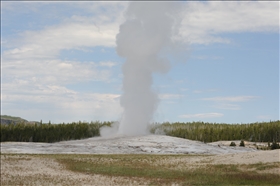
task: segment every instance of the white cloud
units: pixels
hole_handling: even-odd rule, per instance
[[[71,97],[60,103],[57,107],[63,110],[69,110],[69,112],[74,114],[77,115],[84,115],[86,111],[87,115],[91,115],[96,117],[101,118],[104,120],[113,119],[118,119],[119,115],[120,115],[121,109],[119,102],[119,99],[120,95],[116,94],[110,94],[90,93],[92,94],[79,93],[79,95],[77,95],[73,101]]]
[[[118,65],[114,62],[110,61],[103,61],[98,63],[100,64],[98,65],[111,68],[112,67]]]
[[[118,33],[119,26],[124,20],[123,14],[128,3],[91,3],[72,3],[67,6],[67,4],[59,3],[67,7],[75,6],[85,11],[92,12],[92,16],[85,16],[73,14],[71,17],[65,17],[63,22],[57,25],[47,26],[43,29],[38,31],[26,31],[20,34],[21,38],[15,38],[12,43],[15,45],[11,50],[4,51],[4,56],[20,59],[25,58],[48,58],[57,56],[61,50],[77,48],[100,46],[114,47],[116,34]],[[180,30],[181,35],[186,42],[191,43],[196,43],[205,44],[215,42],[230,42],[229,39],[217,36],[221,33],[244,32],[271,31],[277,32],[279,27],[279,3],[275,2],[187,2],[185,7],[186,11],[184,11],[185,17],[182,22]],[[35,9],[43,8],[43,5],[36,3]]]
[[[214,92],[218,90],[216,89],[206,89],[202,90],[194,90],[193,93],[198,94],[203,93]]]
[[[51,11],[50,9],[61,7],[78,10],[72,12],[72,15],[64,15],[58,10],[51,13],[60,15],[56,19],[60,20],[60,24],[46,25],[40,30],[29,30],[19,33],[19,37],[10,40],[8,46],[13,49],[4,51],[5,58],[16,58],[18,59],[34,57],[39,58],[44,58],[56,57],[61,50],[70,49],[99,46],[114,47],[116,34],[118,33],[119,26],[124,20],[123,13],[128,3],[100,2],[69,2],[65,3],[59,2],[47,3],[54,6],[44,6],[46,3],[34,3],[29,3],[31,9],[36,9],[32,11],[41,16],[40,9],[46,12],[45,7]],[[17,4],[26,5],[28,3],[5,3],[7,14],[9,9],[17,12],[18,8]],[[79,15],[78,12],[88,13],[85,15]],[[43,18],[47,19],[47,17],[41,17]],[[12,6],[7,6],[8,5],[14,5]]]
[[[258,96],[230,96],[228,97],[220,97],[204,98],[200,99],[203,100],[212,101],[225,102],[242,102],[247,101],[258,98]]]
[[[1,67],[2,73],[2,87],[6,92],[10,86],[16,87],[19,86],[18,80],[40,85],[53,85],[57,86],[84,81],[109,81],[111,74],[110,69],[99,68],[102,67],[112,67],[116,63],[111,61],[103,62],[93,62],[67,61],[59,59],[59,53],[63,50],[68,50],[72,49],[85,50],[89,47],[102,46],[115,47],[115,35],[117,34],[119,25],[123,19],[122,13],[127,3],[83,3],[33,3],[28,4],[20,2],[19,4],[25,6],[29,5],[33,13],[38,12],[40,8],[44,10],[45,5],[54,5],[54,7],[63,5],[68,8],[72,6],[87,10],[88,12],[93,11],[87,16],[81,16],[73,14],[70,18],[65,17],[59,19],[63,21],[59,24],[45,26],[44,29],[32,31],[28,30],[20,33],[19,37],[9,41],[7,46],[11,49],[3,51]],[[5,11],[11,10],[15,11],[19,9],[18,3],[5,3]]]
[[[178,116],[181,118],[212,118],[221,117],[224,115],[221,113],[200,113],[198,114],[188,114]]]
[[[193,93],[198,94],[202,93],[204,91],[200,90],[194,90]]]
[[[240,110],[241,109],[240,105],[234,104],[223,103],[215,105],[212,107],[220,109],[233,110]]]
[[[9,86],[11,87],[4,86],[9,90],[8,92],[4,90],[1,95],[1,103],[2,105],[1,112],[24,117],[25,118],[33,120],[38,120],[42,119],[47,122],[50,118],[54,122],[70,122],[80,120],[102,120],[106,121],[119,119],[122,108],[120,107],[119,100],[120,95],[116,94],[85,93],[72,90],[62,86],[55,86],[45,85],[47,86],[29,84],[25,82],[20,82],[22,85],[18,87]],[[20,105],[18,109],[15,105]]]
[[[61,5],[78,8],[92,14],[88,16],[74,14],[69,17],[64,17],[62,23],[57,25],[47,26],[43,29],[38,31],[26,31],[20,34],[22,38],[15,38],[14,43],[15,45],[12,50],[4,51],[5,56],[21,59],[23,57],[39,57],[43,58],[57,56],[59,52],[64,49],[69,49],[83,47],[104,46],[111,47],[115,47],[115,37],[118,32],[119,26],[124,20],[123,14],[128,3],[97,2],[93,3],[89,2],[83,3],[58,3]],[[189,2],[185,3],[185,14],[180,31],[183,40],[189,43],[196,43],[205,44],[215,42],[230,42],[229,38],[223,38],[217,35],[222,33],[243,32],[278,32],[279,24],[279,2],[209,2]],[[33,4],[37,12],[39,8],[44,8],[43,4]]]
[[[91,47],[100,46],[115,47],[115,36],[118,31],[117,26],[113,24],[106,24],[102,25],[98,30],[94,24],[74,23],[67,23],[67,24],[52,26],[40,31],[26,31],[22,39],[17,42],[22,43],[22,45],[12,49],[3,52],[5,58],[20,59],[34,58],[38,59],[42,59],[58,57],[60,51],[68,49],[76,49],[80,47]]]
[[[228,1],[224,2],[208,1],[206,2],[187,2],[185,8],[186,6],[186,16],[182,22],[182,26],[180,30],[181,34],[185,40],[191,43],[205,44],[214,43],[228,43],[231,41],[227,38],[219,37],[219,34],[224,33],[256,32],[278,32],[279,26],[279,2],[261,2],[255,1],[247,2],[243,1],[231,2]]]
[[[123,14],[128,2],[121,3],[117,2],[66,2],[60,2],[59,5],[75,8],[80,11],[73,11],[71,15],[45,8],[45,5],[56,5],[56,2],[44,3],[20,3],[16,6],[10,2],[3,2],[3,17],[9,10],[11,15],[15,12],[21,16],[20,12],[29,13],[36,13],[51,11],[52,18],[60,21],[52,25],[45,25],[38,30],[27,30],[21,33],[12,40],[8,38],[2,38],[1,45],[10,49],[2,51],[1,72],[1,104],[5,105],[4,111],[10,108],[10,104],[17,104],[20,100],[33,104],[47,104],[52,108],[53,112],[46,108],[41,111],[32,108],[24,109],[12,109],[16,116],[19,111],[29,116],[36,115],[41,118],[47,112],[56,115],[62,115],[70,120],[78,116],[82,118],[89,115],[98,118],[114,118],[120,111],[118,95],[112,94],[88,94],[67,89],[67,84],[88,81],[108,81],[111,76],[110,68],[103,69],[99,67],[112,67],[116,64],[110,61],[100,62],[85,62],[59,59],[59,55],[62,50],[78,49],[83,51],[96,46],[115,47],[115,37],[119,30],[119,26],[124,20]],[[269,2],[187,2],[185,19],[183,20],[180,32],[184,40],[191,43],[205,44],[215,42],[230,42],[229,39],[217,36],[222,33],[243,32],[256,32],[260,31],[271,32],[278,31],[279,23],[279,3]],[[253,96],[239,96],[235,97],[223,97],[205,98],[203,100],[223,102],[242,102],[257,98]],[[205,114],[182,115],[182,117],[221,117],[222,113],[203,113]],[[179,99],[183,95],[173,94],[161,94],[160,99]],[[224,108],[237,109],[237,105],[223,104]],[[88,13],[81,15],[77,13],[81,11]]]
[[[272,118],[271,117],[270,115],[260,115],[256,117],[257,119],[261,120],[265,120],[266,121]]]
[[[89,62],[51,60],[40,60],[40,64],[37,60],[12,60],[2,63],[1,104],[1,112],[10,115],[22,116],[22,117],[33,120],[38,120],[43,119],[44,121],[55,118],[57,119],[52,122],[70,122],[82,119],[88,120],[114,120],[118,119],[120,111],[119,101],[115,99],[116,95],[106,94],[86,94],[81,91],[74,91],[65,87],[69,84],[75,84],[88,81],[102,81],[105,83],[111,79],[111,72],[106,69],[99,69],[99,63]]]
[[[55,59],[37,60],[29,59],[31,60],[24,59],[26,60],[7,60],[2,62],[2,73],[3,83],[5,86],[11,83],[16,83],[17,80],[21,80],[28,81],[33,83],[62,85],[64,84],[75,83],[83,81],[108,81],[110,77],[111,73],[108,69],[104,69],[100,70],[97,63],[91,62],[66,61],[56,60]]]
[[[210,101],[215,102],[215,104],[211,106],[214,108],[229,110],[240,110],[241,108],[241,106],[237,104],[232,104],[235,103],[245,102],[250,101],[259,98],[258,96],[228,96],[224,97],[219,97],[203,98],[200,100]]]

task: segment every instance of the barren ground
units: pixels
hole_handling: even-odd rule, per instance
[[[69,170],[66,166],[50,156],[42,154],[56,154],[54,153],[38,153],[32,145],[21,147],[19,152],[11,143],[5,143],[6,147],[2,149],[2,142],[1,147],[1,185],[99,185],[149,185],[151,180],[148,180],[143,177],[114,176],[98,174],[90,174],[83,172],[74,172]],[[280,175],[280,150],[264,151],[259,151],[251,148],[247,148],[248,150],[236,148],[236,150],[223,146],[220,142],[218,149],[216,144],[211,144],[206,148],[203,143],[186,140],[185,142],[189,148],[189,153],[198,155],[176,155],[164,156],[164,158],[157,158],[152,162],[153,166],[160,168],[163,167],[170,167],[170,169],[183,170],[195,169],[199,167],[209,165],[232,164],[245,165],[256,164],[271,166],[271,168],[258,169],[254,170],[262,174],[271,174]],[[150,141],[150,143],[138,137],[135,144],[131,142],[134,140],[126,141],[122,138],[122,143],[130,143],[130,147],[125,150],[146,149],[148,153],[156,152],[162,155],[160,147],[170,150],[165,144],[176,146],[175,142],[178,140],[177,149],[180,147],[182,154],[187,154],[186,149],[182,146],[181,139],[167,138],[163,137],[158,140],[156,145]],[[72,140],[72,145],[76,144],[77,145],[85,141],[80,140],[73,142]],[[105,140],[107,144],[116,144],[116,142]],[[104,148],[107,153],[111,146],[104,146]],[[76,154],[90,154],[82,151]],[[204,153],[207,152],[211,152],[211,147],[213,147],[213,153]],[[99,163],[106,161],[101,158]],[[208,150],[204,151],[200,148],[205,148]],[[21,143],[16,143],[18,147]],[[7,144],[11,144],[9,149]],[[83,145],[81,149],[86,149]],[[27,154],[29,149],[31,153]],[[174,185],[180,184],[175,182]],[[99,142],[103,140],[99,138]],[[141,153],[146,152],[142,150]],[[110,151],[110,154],[114,153]],[[68,144],[68,142],[63,142]],[[219,150],[223,149],[227,150]]]

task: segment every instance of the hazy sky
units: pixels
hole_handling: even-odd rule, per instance
[[[42,2],[5,2],[1,1],[1,114],[17,116],[27,119],[53,123],[79,121],[106,121],[119,120],[123,112],[120,102],[120,96],[122,92],[122,66],[125,59],[118,56],[116,52],[116,36],[119,31],[119,27],[125,20],[124,13],[128,5],[128,2],[54,2],[50,1]],[[175,38],[183,42],[184,49],[171,62],[172,66],[166,74],[157,73],[153,75],[153,87],[159,95],[160,101],[154,117],[155,122],[198,121],[240,123],[275,120],[279,120],[279,2],[218,2],[179,2],[184,10],[182,22],[178,23],[179,33]]]

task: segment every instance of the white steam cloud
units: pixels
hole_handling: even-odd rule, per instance
[[[123,73],[123,92],[120,103],[124,110],[123,116],[118,131],[119,134],[132,135],[143,135],[147,133],[147,127],[149,123],[153,118],[154,112],[156,111],[159,101],[157,93],[152,89],[153,79],[152,75],[156,72],[165,73],[169,70],[170,66],[167,56],[166,51],[172,51],[177,42],[178,27],[177,27],[181,20],[179,3],[169,2],[133,2],[129,4],[125,15],[126,20],[120,27],[116,40],[117,47],[116,48],[118,55],[126,59],[122,69]]]

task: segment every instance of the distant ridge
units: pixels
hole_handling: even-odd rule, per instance
[[[24,119],[20,117],[11,116],[7,115],[1,115],[1,124],[4,124],[8,125],[12,124],[25,123],[29,123],[29,121]]]

